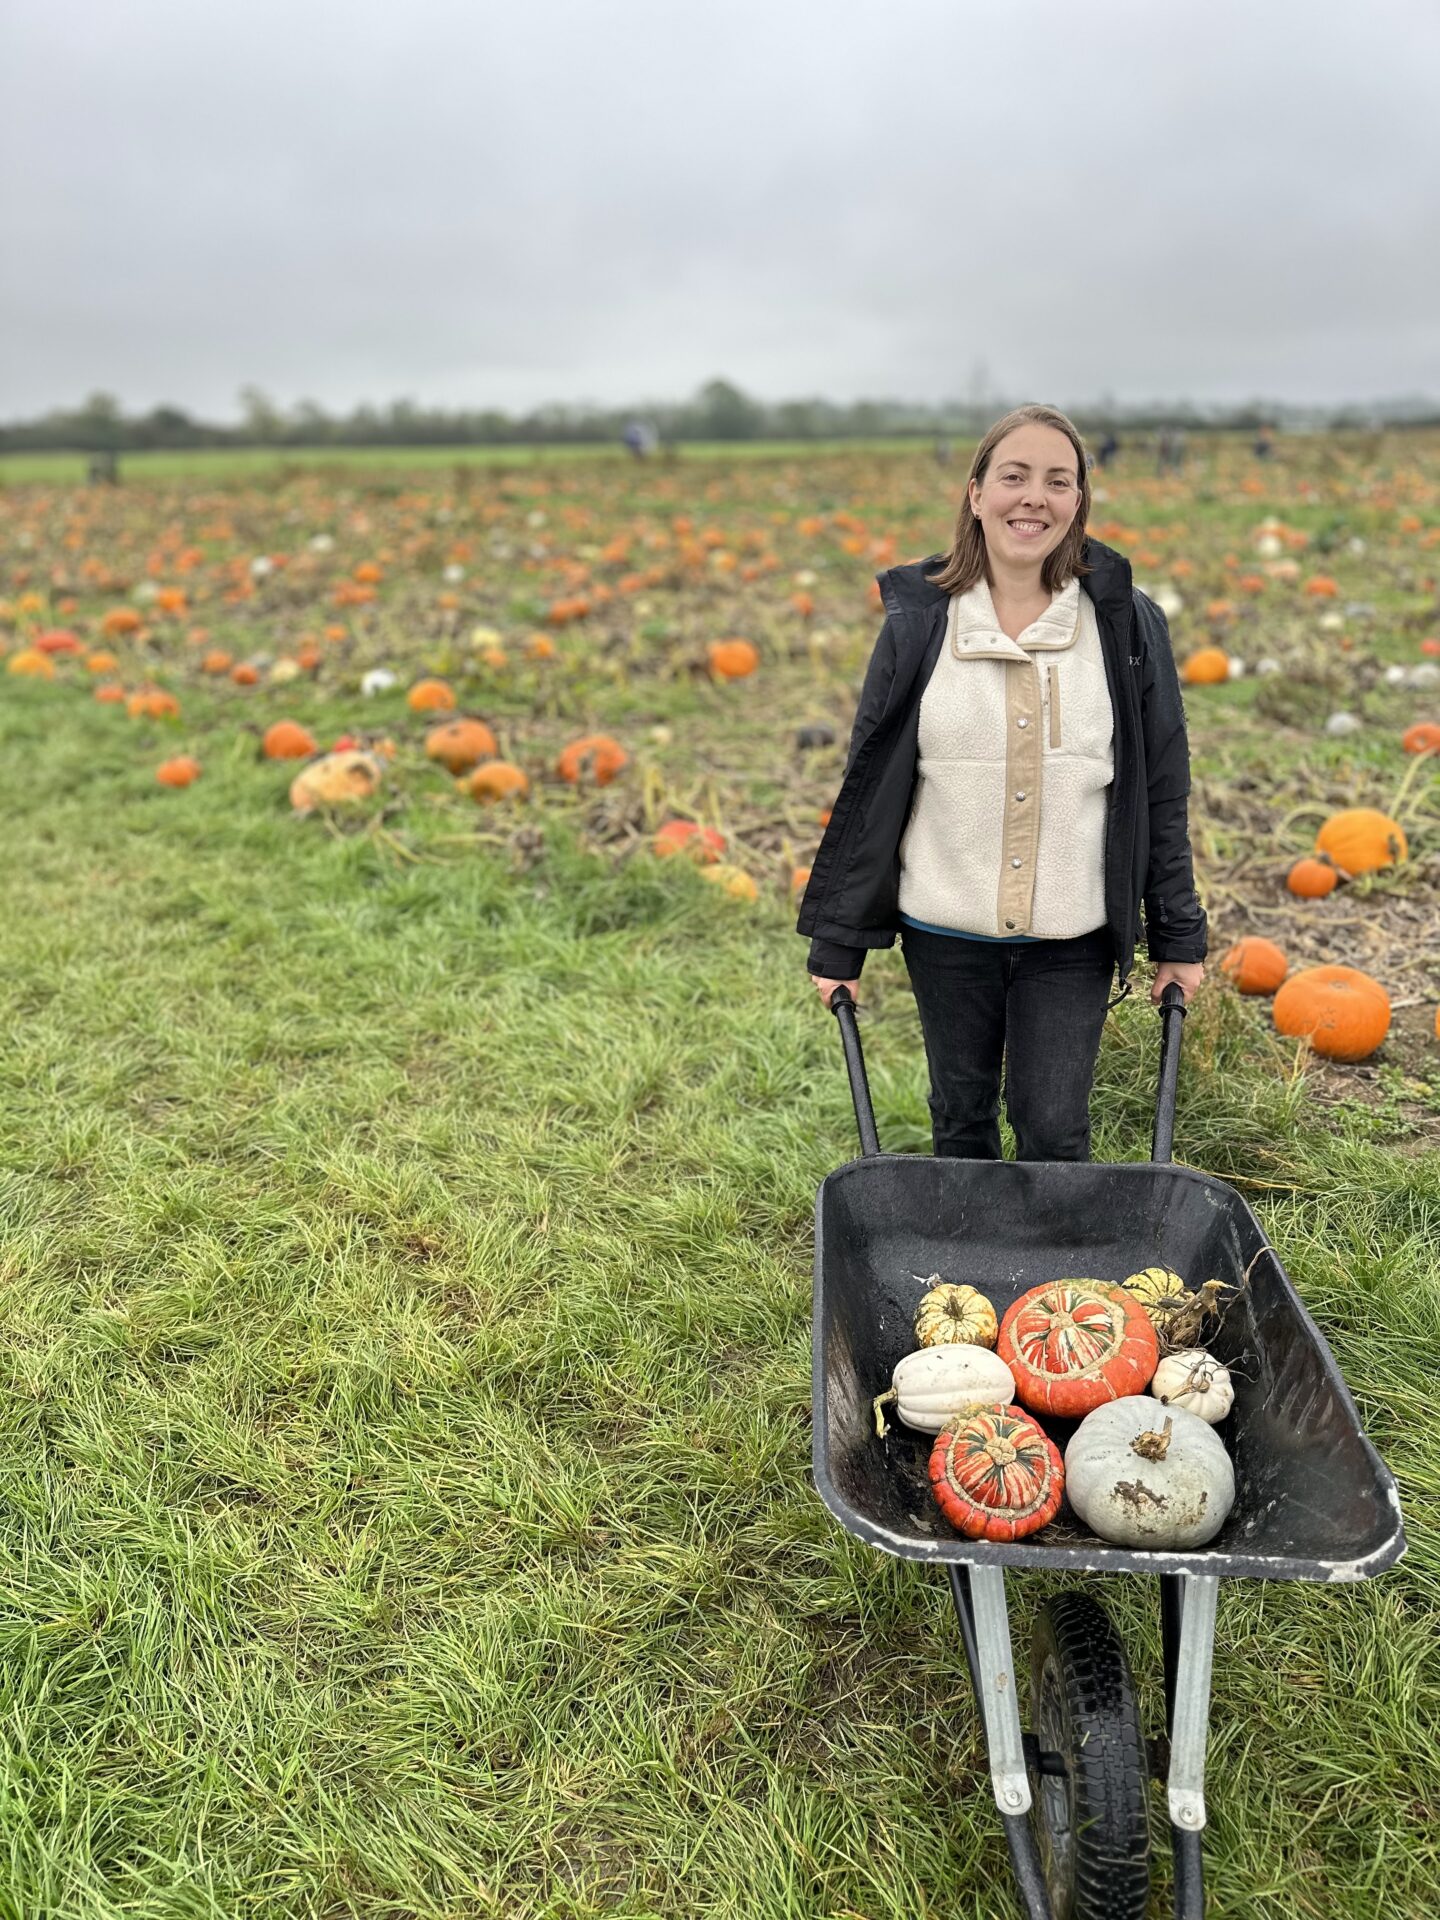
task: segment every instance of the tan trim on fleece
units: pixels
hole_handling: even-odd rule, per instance
[[[997,902],[997,930],[1000,935],[1029,932],[1033,907],[1034,881],[1039,839],[1042,761],[1039,662],[1005,665],[1007,751],[1000,868]]]
[[[1050,721],[1049,744],[1052,749],[1058,749],[1061,743],[1060,700],[1058,663],[1046,662],[1046,670],[1049,694]]]

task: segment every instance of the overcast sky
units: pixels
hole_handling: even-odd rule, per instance
[[[169,400],[212,418],[235,418],[242,384],[344,410],[363,399],[524,409],[546,401],[681,399],[720,373],[762,398],[968,398],[974,391],[1077,405],[1096,398],[1333,401],[1440,391],[1440,4],[1435,0],[1133,0],[1008,5],[952,0],[284,0],[0,0],[0,418],[28,415],[105,388],[133,409]]]

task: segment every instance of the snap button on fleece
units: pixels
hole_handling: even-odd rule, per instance
[[[1025,800],[1027,794],[1023,791],[1018,791],[1015,795],[1016,802],[1021,802]]]
[[[1028,718],[1023,716],[1017,719],[1017,726],[1021,728],[1028,726]]]
[[[1012,858],[1010,863],[1012,867],[1019,868],[1022,864],[1022,860],[1018,857]]]

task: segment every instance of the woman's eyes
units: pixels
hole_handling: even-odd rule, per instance
[[[1024,477],[1016,473],[1008,473],[1002,476],[1005,482],[1012,484],[1020,484]],[[1063,488],[1068,488],[1071,483],[1063,477],[1058,477],[1050,484]]]

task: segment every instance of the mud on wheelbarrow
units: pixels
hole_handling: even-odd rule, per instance
[[[1224,1576],[1333,1582],[1370,1578],[1396,1562],[1406,1546],[1394,1480],[1367,1439],[1335,1361],[1246,1202],[1230,1185],[1170,1161],[1185,999],[1173,983],[1162,995],[1160,1067],[1151,1162],[989,1162],[880,1152],[852,996],[840,987],[830,1001],[841,1027],[863,1156],[829,1173],[817,1191],[813,1325],[813,1470],[820,1497],[848,1531],[890,1555],[945,1565],[985,1730],[991,1775],[1027,1920],[1142,1920],[1150,1892],[1149,1773],[1166,1781],[1177,1920],[1203,1920],[1200,1836],[1206,1820],[1203,1782],[1218,1581]],[[1217,1430],[1235,1464],[1236,1500],[1222,1532],[1206,1547],[1176,1553],[1109,1546],[1077,1521],[1067,1504],[1045,1529],[1015,1544],[970,1540],[953,1529],[934,1503],[927,1473],[931,1439],[896,1424],[879,1440],[871,1405],[913,1343],[914,1316],[929,1274],[972,1283],[1003,1312],[1026,1289],[1057,1277],[1119,1277],[1155,1264],[1224,1283],[1227,1306],[1208,1348],[1233,1371],[1235,1404]],[[1089,1593],[1065,1592],[1041,1608],[1031,1653],[1031,1730],[1023,1731],[1003,1581],[1007,1566],[1159,1576],[1167,1737],[1146,1740],[1126,1652],[1102,1607]],[[1049,1423],[1062,1446],[1073,1426]]]

